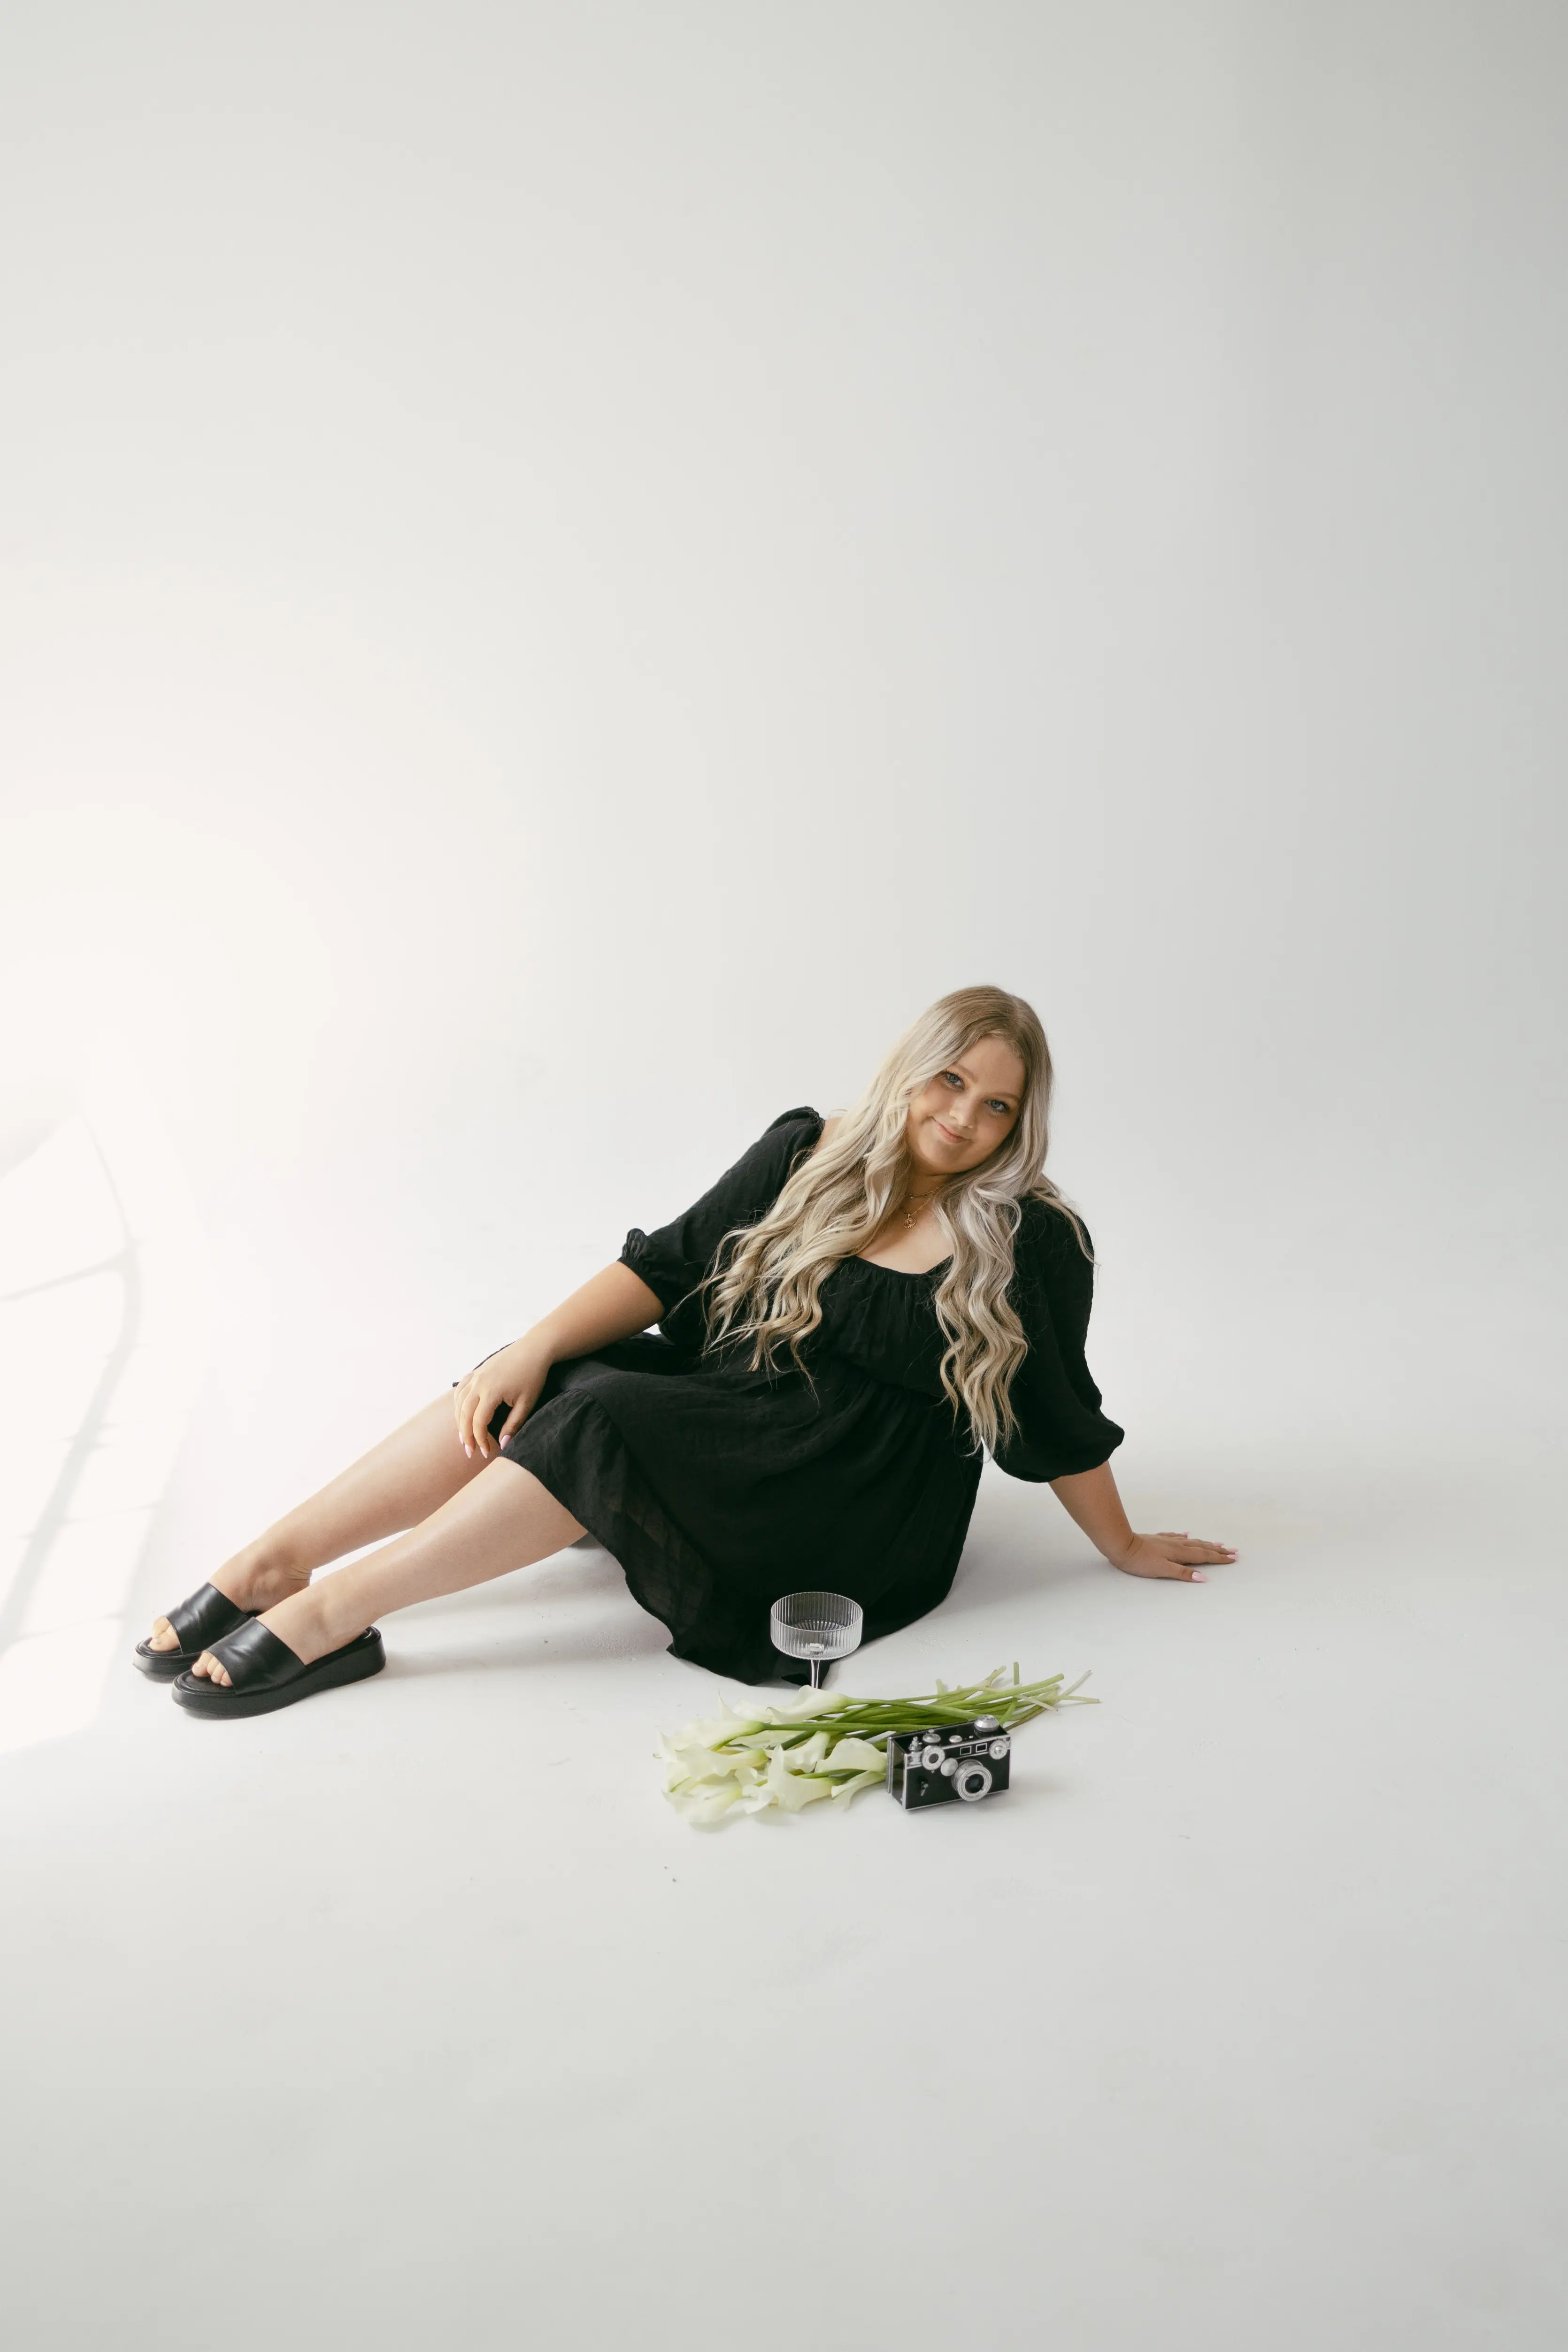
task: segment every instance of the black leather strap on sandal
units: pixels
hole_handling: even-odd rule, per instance
[[[306,1670],[304,1660],[255,1617],[209,1645],[214,1656],[228,1674],[234,1690],[278,1686]]]
[[[209,1582],[169,1612],[168,1622],[179,1639],[180,1648],[198,1654],[239,1624],[253,1619],[253,1611],[228,1599]]]
[[[188,1667],[219,1638],[253,1617],[250,1608],[236,1603],[209,1582],[167,1612],[167,1622],[176,1636],[176,1648],[156,1650],[145,1640],[136,1645],[134,1659],[140,1668],[156,1678],[171,1679]]]

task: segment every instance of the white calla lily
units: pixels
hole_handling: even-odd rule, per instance
[[[760,1724],[797,1724],[804,1720],[828,1717],[855,1703],[843,1693],[804,1685],[787,1697],[772,1697],[755,1702],[752,1718]]]
[[[738,1712],[726,1707],[723,1714],[716,1717],[694,1721],[686,1727],[680,1737],[684,1742],[711,1748],[729,1739],[759,1730],[768,1718],[755,1710]]]
[[[774,1803],[786,1811],[798,1811],[809,1803],[831,1795],[834,1784],[830,1780],[792,1770],[786,1759],[787,1751],[775,1748],[770,1759],[767,1777],[768,1792]]]
[[[886,1775],[885,1751],[868,1740],[852,1736],[844,1736],[834,1744],[829,1759],[834,1769]]]

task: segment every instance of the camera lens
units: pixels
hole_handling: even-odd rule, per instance
[[[988,1766],[976,1759],[966,1761],[956,1772],[953,1783],[955,1795],[963,1801],[976,1801],[988,1794],[993,1786],[993,1776]]]

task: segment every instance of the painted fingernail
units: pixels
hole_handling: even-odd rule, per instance
[[[1192,1571],[1191,1580],[1197,1581],[1205,1581],[1206,1578],[1205,1573],[1198,1569]]]
[[[464,1449],[466,1457],[472,1459],[472,1448],[468,1444],[465,1443]]]

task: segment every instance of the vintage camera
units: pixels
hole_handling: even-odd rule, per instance
[[[894,1735],[888,1744],[888,1786],[889,1793],[909,1811],[951,1801],[973,1803],[1009,1787],[1011,1740],[995,1717],[982,1716],[968,1723]]]

